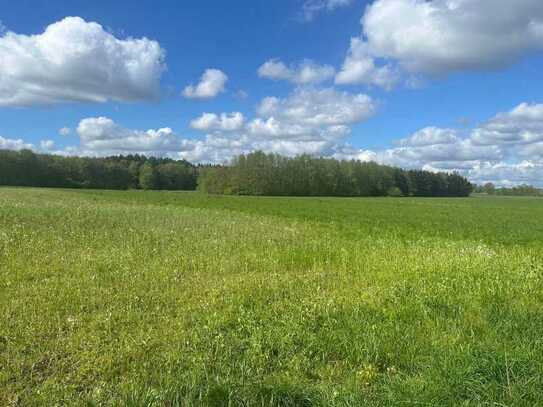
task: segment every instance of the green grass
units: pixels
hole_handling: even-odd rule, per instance
[[[0,188],[0,405],[259,406],[461,405],[517,406],[543,404],[543,200],[534,198],[384,199],[216,197],[190,193],[89,191]]]

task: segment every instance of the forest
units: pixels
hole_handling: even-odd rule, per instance
[[[179,161],[166,158],[149,158],[139,155],[133,155],[102,158],[68,157],[35,153],[29,150],[13,151],[0,151],[0,185],[108,189],[192,190],[197,189],[210,194],[289,196],[415,196],[456,197],[469,196],[474,186],[465,178],[455,173],[435,173],[419,170],[405,170],[372,162],[344,161],[328,158],[318,158],[307,155],[292,157],[256,152],[236,157],[229,165],[196,166],[184,160]]]
[[[284,196],[383,196],[462,197],[469,196],[474,186],[465,178],[457,174],[435,173],[419,170],[407,170],[378,164],[373,162],[349,161],[341,161],[329,158],[316,158],[305,154],[292,158],[274,154],[266,154],[262,152],[256,152],[246,155],[240,155],[228,166],[212,166],[201,168],[198,180],[198,188],[204,192],[216,194]]]
[[[179,161],[163,158],[150,158],[140,155],[132,155],[101,158],[75,157],[67,157],[55,155],[37,154],[29,150],[14,151],[0,150],[0,185],[75,188],[112,189],[138,189],[191,190],[196,189],[197,170],[194,166],[186,161]]]

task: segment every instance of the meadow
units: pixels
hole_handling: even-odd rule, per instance
[[[113,191],[0,188],[0,405],[257,406],[525,406],[543,405],[543,200],[539,198],[485,197],[455,198],[281,198],[214,196],[191,192]]]

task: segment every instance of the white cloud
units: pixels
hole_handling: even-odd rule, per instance
[[[254,144],[254,147],[259,150],[277,153],[283,155],[290,156],[294,156],[302,154],[318,155],[329,154],[330,149],[333,148],[333,143],[327,140],[311,140],[307,141],[291,140],[275,140],[271,141],[267,140]]]
[[[313,21],[317,14],[318,14],[324,11],[332,11],[337,9],[343,7],[347,6],[353,3],[353,0],[305,0],[302,6],[302,17],[304,21],[308,22]]]
[[[543,104],[534,104],[522,103],[510,111],[498,114],[494,117],[474,130],[473,139],[476,143],[485,145],[492,144],[527,144],[543,142]]]
[[[79,124],[77,130],[80,140],[81,150],[94,152],[98,155],[117,154],[129,152],[138,153],[151,153],[159,156],[167,153],[179,151],[182,146],[182,142],[173,132],[171,128],[163,128],[156,130],[146,130],[148,131],[126,129],[118,125],[111,119],[104,117],[82,119]]]
[[[208,99],[215,98],[220,93],[225,92],[225,85],[228,79],[228,76],[220,70],[216,69],[207,69],[201,77],[200,82],[196,85],[189,85],[184,89],[183,94],[186,98],[201,99]]]
[[[294,123],[309,126],[329,126],[354,124],[366,120],[375,114],[377,107],[375,101],[365,94],[353,94],[346,92],[340,92],[332,88],[322,89],[312,89],[298,88],[288,98],[280,99],[273,97],[264,98],[258,108],[258,114],[265,118],[273,117],[284,122]]]
[[[523,145],[516,147],[516,151],[519,157],[532,159],[536,159],[543,160],[543,142],[539,142],[537,143]]]
[[[339,160],[356,160],[364,162],[378,161],[377,153],[370,150],[358,149],[354,147],[349,144],[345,144],[341,145],[334,146],[334,151],[332,157]]]
[[[186,159],[222,162],[235,155],[260,149],[264,151],[292,155],[304,153],[330,155],[349,133],[351,125],[365,121],[376,112],[376,104],[369,96],[362,94],[352,94],[331,89],[300,89],[295,90],[287,97],[283,99],[272,97],[264,98],[257,109],[257,117],[240,126],[241,120],[236,120],[236,126],[226,126],[227,118],[233,119],[235,114],[205,114],[192,122],[194,128],[213,132],[203,140],[193,141],[186,145],[192,147],[181,154]]]
[[[527,183],[543,187],[543,105],[522,103],[508,112],[499,113],[489,120],[471,129],[461,131],[453,129],[429,127],[420,130],[408,137],[397,141],[399,147],[376,151],[358,150],[353,148],[338,150],[337,156],[347,158],[361,158],[368,157],[382,163],[407,168],[421,168],[433,171],[457,171],[478,183],[491,182],[507,186],[522,183]]]
[[[376,84],[375,76],[384,75],[390,69],[388,64],[379,68],[375,67],[375,59],[390,61],[411,74],[445,75],[457,71],[494,69],[510,65],[529,53],[543,49],[543,3],[539,0],[377,0],[367,7],[362,18],[363,34],[358,38],[354,39],[341,71],[336,78],[337,82],[343,84],[365,83]]]
[[[408,137],[397,141],[399,147],[391,148],[376,152],[376,160],[382,163],[408,168],[422,168],[451,171],[455,170],[462,171],[472,168],[482,162],[498,162],[506,158],[506,152],[498,145],[481,145],[473,142],[470,132],[467,137],[462,137],[458,130],[433,127],[428,127],[420,130]]]
[[[316,154],[321,153],[334,144],[330,141],[323,138],[312,140],[302,140],[296,135],[292,138],[287,134],[283,134],[275,139],[263,137],[255,137],[244,130],[237,133],[218,130],[202,139],[185,139],[168,128],[146,131],[128,129],[120,126],[110,119],[103,117],[82,119],[77,130],[80,140],[80,146],[72,146],[58,153],[70,155],[102,156],[133,153],[186,159],[193,162],[204,162],[223,163],[240,154],[258,150],[293,155],[303,153],[309,153]]]
[[[498,185],[507,187],[522,184],[530,184],[536,186],[543,187],[543,161],[530,160],[526,160],[518,163],[510,163],[500,162],[496,163],[484,162],[474,166],[474,167],[466,172],[466,175],[474,182],[481,184],[488,182],[492,182]]]
[[[290,79],[293,74],[293,70],[289,69],[284,63],[277,59],[273,59],[264,63],[258,70],[258,75],[263,78],[273,79],[277,80],[278,79],[286,80],[284,79]]]
[[[369,51],[367,43],[358,38],[352,38],[351,45],[340,72],[336,76],[335,80],[336,84],[362,84],[379,86],[390,90],[400,79],[400,73],[390,64],[384,66],[378,67],[375,62]]]
[[[192,128],[209,133],[202,139],[189,139],[181,136],[168,127],[156,129],[144,130],[126,128],[105,117],[92,117],[81,120],[77,126],[76,133],[79,139],[79,145],[72,145],[56,151],[53,140],[42,140],[38,148],[21,140],[15,140],[0,138],[0,148],[13,149],[29,148],[35,151],[44,151],[66,155],[104,156],[123,154],[144,154],[150,156],[165,156],[175,158],[184,158],[194,162],[208,162],[223,163],[237,155],[257,150],[292,155],[304,153],[320,155],[331,155],[350,133],[351,125],[365,121],[376,112],[376,104],[369,96],[362,94],[353,94],[332,89],[297,89],[285,98],[265,98],[260,105],[256,116],[249,121],[239,112],[217,114],[213,113],[205,113],[191,122]]]
[[[310,154],[319,155],[330,150],[334,146],[331,142],[324,140],[305,141],[281,139],[275,140],[254,140],[245,135],[237,137],[226,137],[218,135],[207,135],[204,140],[195,140],[187,141],[185,148],[178,156],[192,162],[206,162],[223,163],[236,156],[242,154],[246,154],[256,150],[278,153],[284,155],[292,156],[305,153]]]
[[[364,32],[374,55],[396,59],[410,71],[439,74],[468,69],[485,69],[503,66],[511,63],[527,52],[543,48],[543,4],[538,0],[480,0],[476,1],[462,0],[377,0],[367,9],[363,19]]]
[[[344,138],[350,133],[350,128],[344,125],[324,126],[326,127],[316,126],[311,126],[290,122],[284,122],[272,117],[265,120],[257,118],[248,123],[247,128],[248,134],[255,138],[266,140],[310,141],[325,141]]]
[[[160,76],[165,68],[163,61],[164,53],[158,42],[146,38],[136,39],[118,39],[103,29],[102,25],[92,22],[88,22],[78,17],[69,17],[48,26],[43,33],[36,35],[25,35],[8,32],[0,37],[0,106],[22,106],[43,105],[67,102],[101,102],[112,101],[127,102],[153,99],[158,96]]]
[[[34,146],[32,144],[26,143],[21,139],[10,139],[0,136],[0,150],[13,150],[30,149],[34,149]]]
[[[450,129],[443,129],[435,127],[427,127],[416,132],[412,135],[410,137],[399,140],[398,144],[402,146],[424,146],[444,144],[451,144],[458,141],[457,133],[456,130]]]
[[[446,162],[485,161],[496,161],[504,158],[504,152],[497,146],[479,146],[475,145],[469,140],[458,140],[454,142],[446,144],[439,144],[411,147],[400,147],[384,151],[380,156],[381,161],[392,164],[410,167],[420,167],[425,164],[429,164],[437,162]]]
[[[65,137],[69,135],[70,135],[71,131],[72,130],[68,127],[64,127],[60,129],[59,130],[58,134]]]
[[[212,113],[205,113],[200,117],[191,121],[190,125],[194,129],[202,131],[211,131],[215,130],[231,132],[232,131],[238,131],[244,126],[245,119],[242,113],[238,112],[234,112],[229,114],[223,113],[219,115]]]
[[[260,77],[274,80],[286,80],[299,85],[308,84],[317,84],[333,78],[335,74],[335,70],[332,66],[326,65],[319,65],[309,60],[304,60],[303,62],[296,66],[287,67],[282,61],[276,59],[272,59],[263,64],[258,70],[258,74]]]
[[[50,151],[54,149],[55,143],[53,140],[41,140],[40,142],[40,146],[43,151]]]

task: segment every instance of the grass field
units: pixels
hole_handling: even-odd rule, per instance
[[[380,405],[520,406],[543,405],[543,200],[532,198],[400,199],[269,198],[208,196],[194,193],[83,191],[0,188],[0,405],[261,406],[343,406]]]

